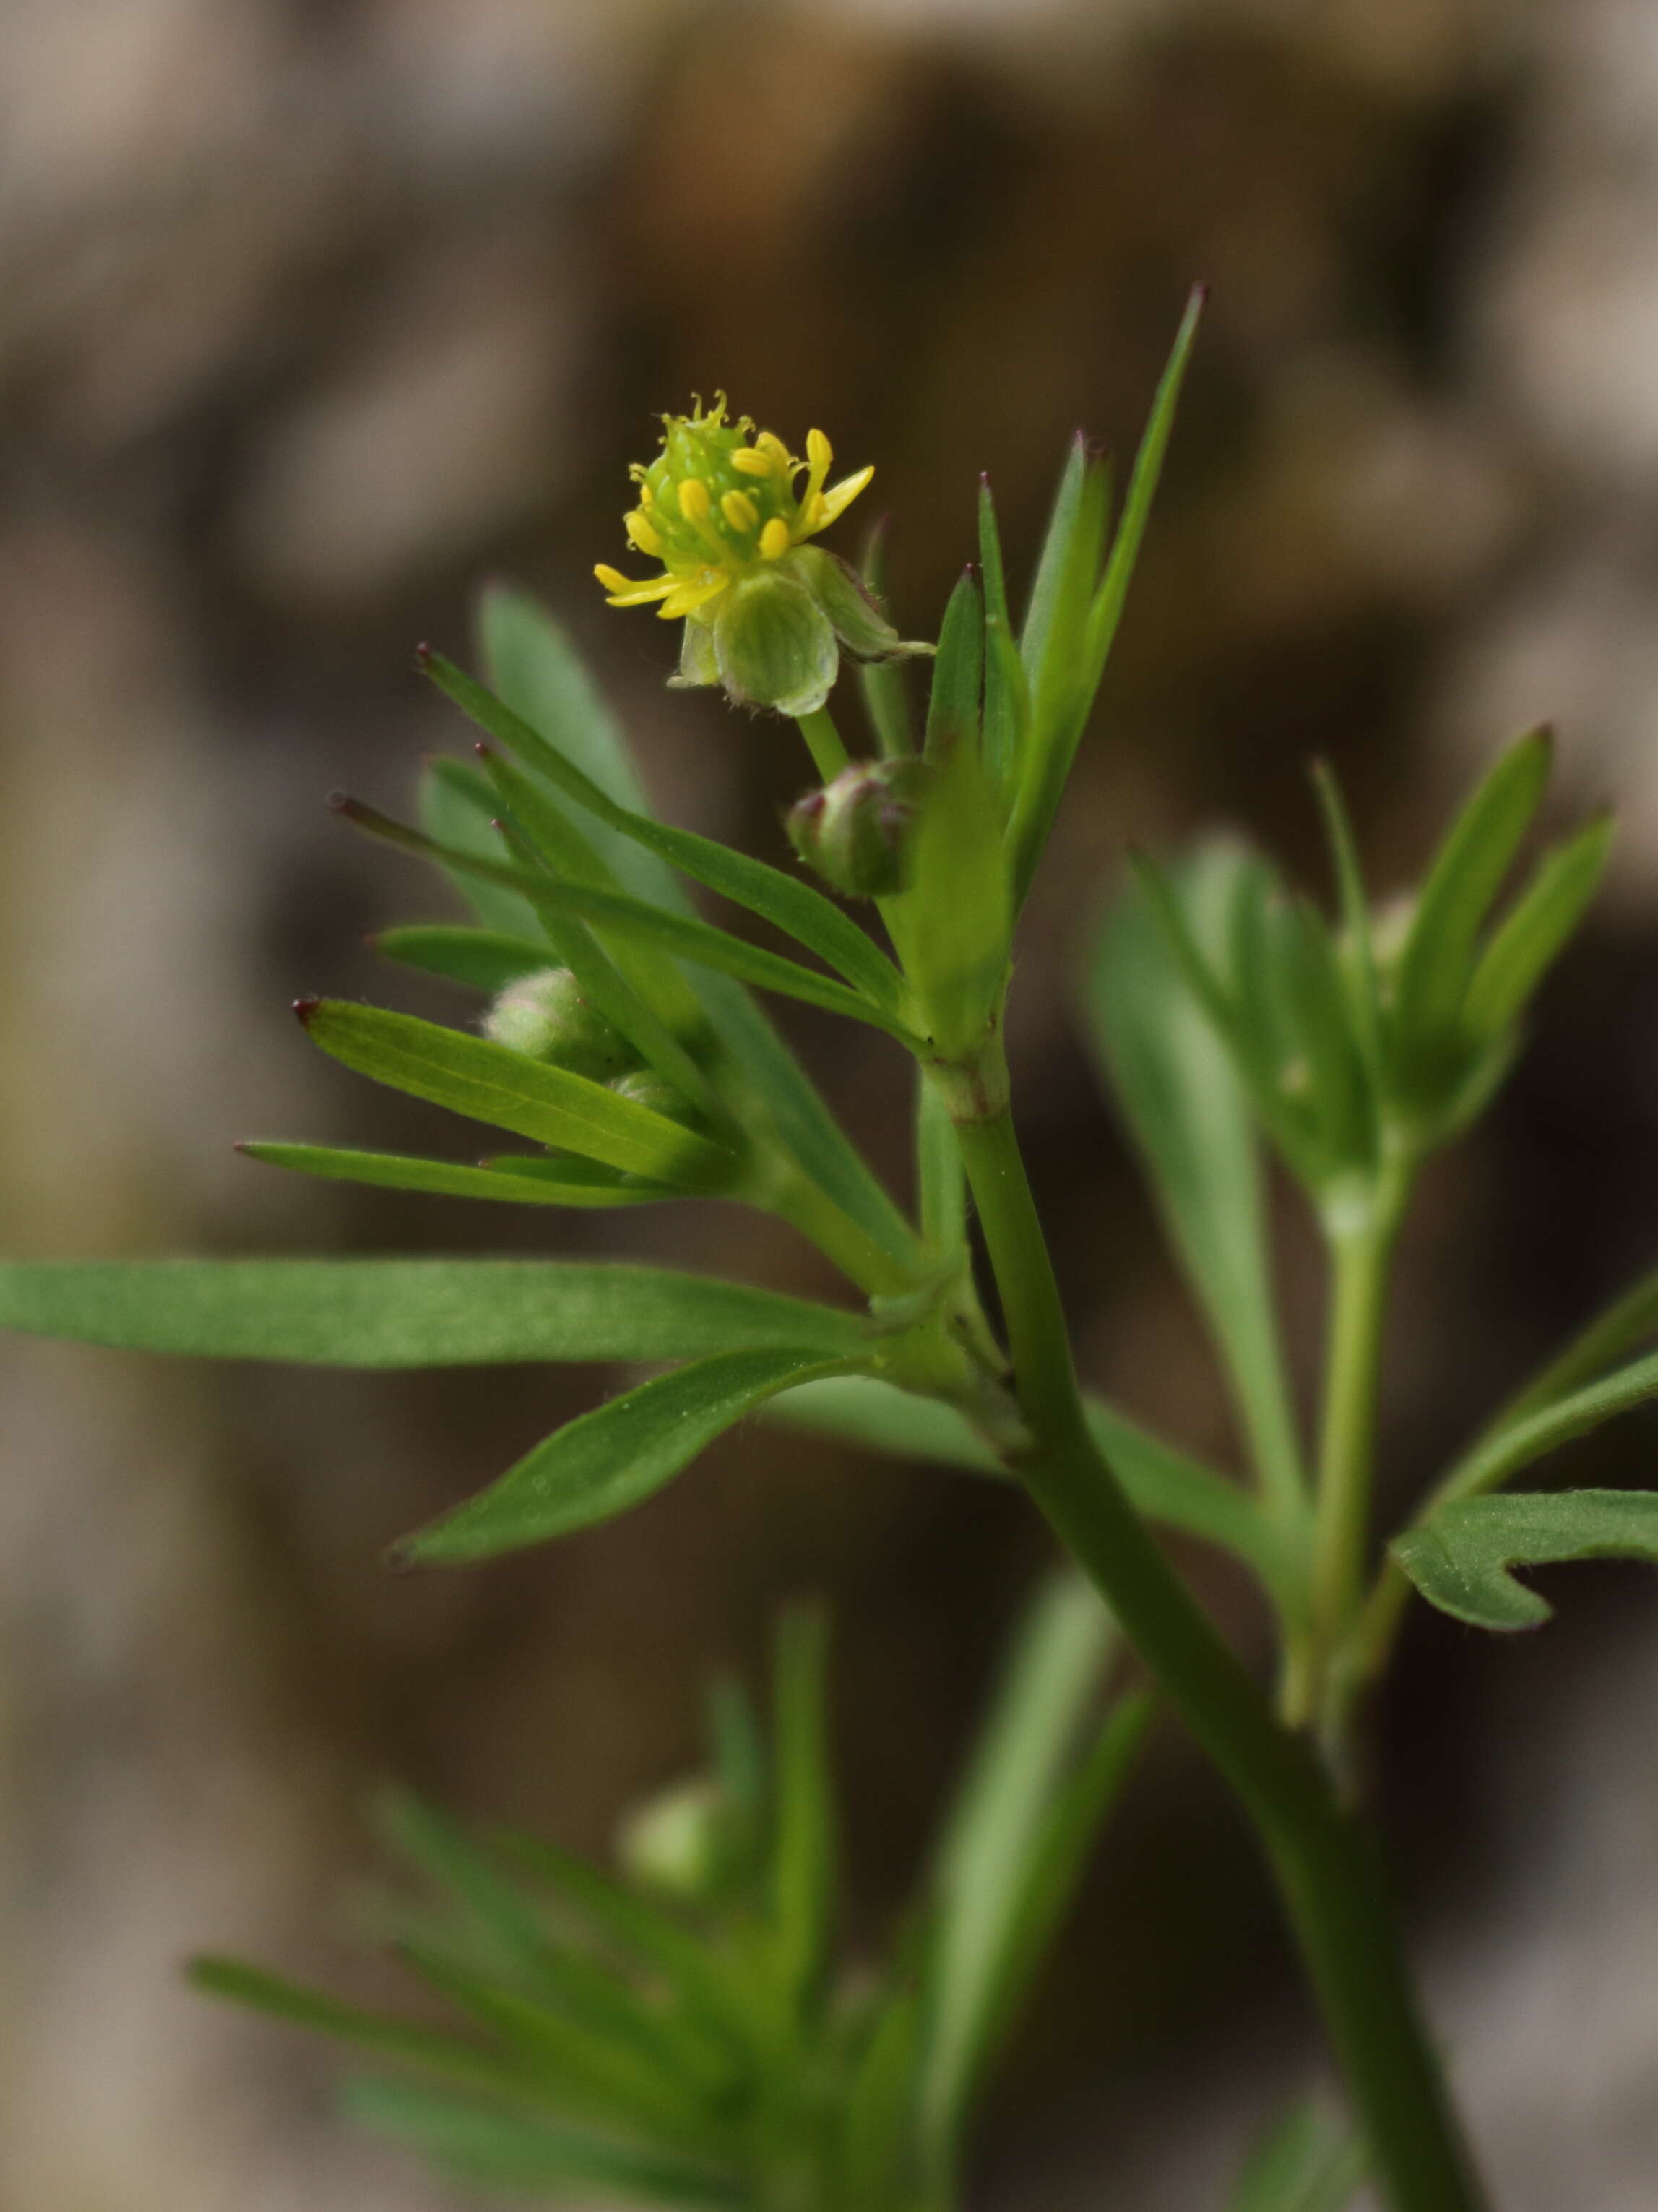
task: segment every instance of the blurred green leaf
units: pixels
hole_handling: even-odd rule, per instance
[[[859,684],[881,756],[890,759],[910,757],[914,753],[903,657],[858,662],[857,670]],[[865,585],[882,605],[887,598],[885,519],[868,532],[859,570]]]
[[[495,931],[445,925],[414,925],[395,927],[378,933],[371,941],[374,950],[395,962],[495,994],[525,975],[538,972],[552,963],[548,944]]]
[[[920,2122],[928,2160],[936,2172],[950,2171],[968,2106],[1005,2021],[1011,1980],[1010,1948],[1027,1911],[1032,1875],[1043,1857],[1049,1815],[1072,1767],[1079,1730],[1116,1643],[1114,1627],[1096,1593],[1077,1575],[1065,1572],[1046,1584],[1023,1623],[943,1832],[931,1885],[932,1923],[924,1971],[924,2039],[920,2093]]]
[[[1551,769],[1552,745],[1548,731],[1539,728],[1522,738],[1500,758],[1477,788],[1442,842],[1418,901],[1394,975],[1394,1026],[1400,1049],[1417,1084],[1434,1081],[1469,988],[1478,935],[1541,801]]]
[[[1355,835],[1341,790],[1327,763],[1316,762],[1312,771],[1334,868],[1344,933],[1343,968],[1351,1012],[1353,1035],[1373,1092],[1380,1091],[1384,1061],[1382,1004],[1366,895]]]
[[[404,1015],[344,1001],[306,1002],[301,1013],[308,1034],[323,1051],[356,1072],[471,1118],[661,1182],[710,1189],[731,1187],[740,1164],[729,1150],[604,1086],[489,1042]]]
[[[1512,1577],[1514,1568],[1595,1559],[1633,1559],[1658,1565],[1658,1493],[1585,1490],[1515,1497],[1462,1498],[1441,1505],[1424,1523],[1394,1540],[1391,1553],[1424,1596],[1441,1610],[1476,1626],[1507,1632],[1537,1626],[1552,1617],[1552,1606]]]
[[[738,2212],[748,2200],[738,2180],[717,2169],[639,2144],[618,2142],[567,2126],[392,2083],[362,2081],[349,2086],[340,2100],[349,2117],[428,2158],[458,2182],[534,2197],[596,2192],[626,2204],[708,2209],[708,2212]]]
[[[932,670],[924,746],[925,758],[933,760],[957,741],[976,748],[979,738],[983,638],[983,606],[979,589],[969,570],[960,578],[947,604]]]
[[[1247,2159],[1229,2202],[1228,2212],[1343,2212],[1365,2179],[1367,2162],[1361,2145],[1310,2099],[1299,2103],[1271,2128]]]
[[[1608,858],[1615,823],[1602,816],[1545,856],[1533,878],[1483,951],[1470,984],[1462,1014],[1463,1025],[1479,1042],[1493,1042],[1523,1010],[1546,974],[1576,931],[1600,885]]]
[[[1148,1170],[1169,1234],[1222,1358],[1257,1468],[1268,1493],[1281,1504],[1297,1504],[1304,1493],[1300,1450],[1277,1319],[1260,1158],[1252,1121],[1228,1051],[1193,993],[1142,887],[1120,899],[1101,934],[1084,979],[1084,1009],[1090,1032]],[[1242,872],[1252,865],[1236,848],[1213,844],[1193,856],[1170,885],[1194,943],[1206,958],[1224,959]]]
[[[1011,921],[999,815],[975,747],[961,741],[937,760],[910,846],[911,884],[897,905],[908,971],[928,1039],[939,1057],[949,1062],[977,1051],[986,1042],[1005,987]]]
[[[851,2079],[841,2112],[839,2201],[849,2208],[876,2208],[914,2203],[913,2173],[915,2088],[921,2026],[921,2004],[916,1990],[902,1983],[884,1994]]]
[[[505,1160],[477,1164],[443,1162],[416,1157],[289,1143],[249,1141],[237,1147],[249,1159],[324,1179],[490,1201],[594,1208],[637,1205],[679,1196],[671,1185],[620,1182],[612,1172],[587,1161],[525,1158],[519,1168]]]
[[[471,765],[446,757],[427,763],[418,784],[417,812],[422,830],[436,844],[487,860],[501,861],[504,849],[491,821],[496,809],[487,781]],[[508,887],[478,875],[449,867],[443,871],[459,895],[486,927],[502,934],[532,939],[537,935],[533,914],[523,898]]]
[[[1553,1398],[1533,1413],[1491,1426],[1457,1464],[1446,1483],[1462,1497],[1497,1488],[1549,1453],[1658,1394],[1658,1354],[1617,1369],[1575,1392]]]
[[[933,1250],[942,1256],[965,1250],[968,1239],[968,1193],[960,1149],[947,1106],[925,1077],[919,1077],[916,1087],[916,1138],[919,1209],[923,1233]]]
[[[1486,1436],[1513,1425],[1572,1394],[1602,1374],[1627,1351],[1658,1330],[1658,1270],[1649,1270],[1637,1278],[1531,1378],[1503,1407],[1488,1428]]]
[[[816,1352],[854,1356],[869,1337],[858,1316],[741,1284],[628,1264],[525,1260],[263,1260],[0,1263],[0,1328],[151,1352],[382,1369],[550,1361],[692,1359],[733,1346],[814,1346]]]
[[[797,2017],[818,1992],[828,1968],[833,1936],[835,1845],[833,1791],[829,1769],[826,1711],[827,1622],[820,1607],[797,1604],[783,1612],[777,1629],[774,1726],[774,1781],[770,1894],[778,1973],[786,2005]]]
[[[203,1956],[190,1962],[187,1977],[196,1988],[292,2024],[376,2051],[383,2056],[497,2090],[525,2086],[513,2066],[483,2043],[456,2033],[384,2018],[300,1987],[265,1971],[228,1959]]]
[[[1016,777],[1022,724],[1022,706],[1028,706],[1028,690],[1022,698],[1023,678],[1009,606],[1002,548],[989,479],[981,478],[977,510],[979,554],[983,591],[984,639],[982,753],[990,785],[1004,811]]]
[[[723,1352],[651,1381],[573,1421],[535,1448],[490,1487],[399,1543],[396,1557],[408,1565],[469,1563],[530,1546],[613,1518],[664,1486],[711,1442],[765,1398],[835,1365],[815,1347],[793,1350],[772,1348]]]

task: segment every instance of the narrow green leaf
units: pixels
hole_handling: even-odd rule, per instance
[[[707,1190],[732,1187],[740,1164],[729,1150],[604,1086],[491,1042],[405,1015],[341,1001],[306,1002],[300,1010],[307,1032],[321,1049],[354,1071],[473,1119],[656,1181]]]
[[[483,2045],[452,2033],[386,2019],[307,1990],[252,1966],[225,1958],[201,1957],[190,1962],[187,1977],[196,1988],[292,2024],[376,2051],[385,2057],[502,2091],[517,2086],[514,2067]]]
[[[1000,2024],[996,2010],[1007,1939],[1020,1910],[1045,1818],[1071,1766],[1078,1732],[1117,1641],[1114,1627],[1097,1594],[1080,1577],[1066,1571],[1049,1580],[1025,1614],[943,1832],[931,1885],[935,1919],[925,1972],[926,2023],[920,2100],[922,2136],[936,2169],[949,2171],[969,2100]]]
[[[537,1260],[410,1260],[397,1259],[0,1263],[0,1328],[149,1352],[377,1369],[561,1361],[648,1361],[695,1358],[734,1346],[814,1346],[817,1352],[853,1356],[869,1339],[858,1316],[744,1285],[641,1266]]]
[[[723,1352],[646,1383],[578,1419],[547,1438],[488,1489],[399,1544],[397,1557],[408,1565],[459,1564],[494,1557],[611,1519],[663,1487],[711,1442],[768,1396],[836,1366],[818,1347]]]
[[[890,1010],[902,999],[902,981],[892,964],[851,918],[808,884],[718,842],[621,809],[536,732],[456,667],[434,655],[428,665],[434,681],[473,719],[570,799],[626,837],[657,854],[696,881],[762,917],[813,951]]]
[[[978,586],[969,569],[958,581],[947,605],[932,669],[924,748],[925,758],[933,760],[957,742],[976,748],[979,738],[983,644],[983,605]]]
[[[416,925],[396,927],[379,933],[371,941],[375,951],[397,963],[475,988],[494,996],[523,976],[547,968],[552,961],[548,944],[495,931],[448,925]]]
[[[857,665],[859,684],[882,757],[890,759],[913,757],[914,750],[903,657],[889,659],[861,661]],[[884,519],[868,532],[859,568],[865,583],[884,605],[887,597]]]
[[[1313,2099],[1297,2104],[1272,2127],[1246,2160],[1229,2202],[1228,2212],[1343,2212],[1366,2179],[1367,2162],[1359,2141],[1327,2116]]]
[[[1501,757],[1475,791],[1443,842],[1418,902],[1394,978],[1394,1023],[1402,1049],[1415,1058],[1432,1057],[1461,1012],[1471,978],[1476,939],[1541,801],[1551,773],[1552,745],[1548,731],[1540,728],[1523,738]]]
[[[490,820],[495,810],[485,781],[471,765],[445,757],[428,762],[418,784],[417,812],[423,830],[436,844],[484,860],[500,861],[503,848]],[[443,871],[459,895],[486,927],[504,934],[533,939],[537,934],[532,911],[509,886],[448,866]]]
[[[250,1141],[236,1148],[250,1159],[323,1179],[489,1201],[593,1208],[634,1206],[681,1195],[671,1185],[618,1181],[613,1172],[583,1160],[525,1159],[519,1166],[503,1161],[470,1165],[409,1156],[291,1143]]]
[[[1597,891],[1604,874],[1615,825],[1610,817],[1601,817],[1546,855],[1527,887],[1502,923],[1479,957],[1462,1012],[1463,1027],[1481,1042],[1495,1042],[1522,1011],[1546,974],[1576,931]]]
[[[833,1935],[835,1849],[833,1791],[829,1769],[826,1707],[827,1623],[820,1608],[797,1605],[784,1611],[777,1632],[773,1735],[775,1765],[774,1829],[769,1888],[777,1967],[785,2000],[791,2012],[801,2012],[818,1990],[828,1970]]]
[[[926,1035],[938,1055],[950,1061],[981,1046],[1005,988],[1011,921],[999,815],[975,748],[962,741],[938,760],[911,845],[911,885],[897,903],[909,973]]]
[[[1354,830],[1339,786],[1327,762],[1315,762],[1311,773],[1324,822],[1334,871],[1344,930],[1344,965],[1355,1037],[1372,1086],[1379,1085],[1383,1056],[1382,1000],[1370,927],[1369,906]]]
[[[485,588],[478,601],[477,625],[489,688],[521,721],[544,736],[548,743],[616,806],[641,816],[652,813],[619,724],[604,701],[562,624],[534,599],[517,587],[496,584]],[[659,904],[674,895],[672,880],[658,859],[604,821],[590,832],[595,848],[626,890]]]
[[[1021,655],[1033,696],[1040,693],[1056,629],[1061,624],[1068,597],[1074,592],[1078,574],[1085,575],[1090,593],[1097,574],[1104,518],[1090,490],[1090,477],[1098,475],[1085,435],[1079,431],[1072,438],[1040,554],[1020,640]]]
[[[1230,1054],[1201,1005],[1142,887],[1121,898],[1106,921],[1084,980],[1083,1011],[1088,1031],[1144,1160],[1170,1239],[1222,1360],[1256,1468],[1266,1492],[1281,1506],[1297,1504],[1304,1493],[1300,1449],[1276,1312],[1260,1162],[1251,1117]],[[1214,843],[1195,854],[1170,887],[1199,957],[1224,958],[1247,857],[1236,847]]]
[[[348,2116],[428,2159],[455,2181],[531,2197],[600,2194],[626,2204],[707,2209],[707,2212],[738,2212],[746,2199],[736,2178],[647,2145],[620,2142],[566,2125],[391,2083],[363,2081],[350,2085],[340,2100]]]
[[[985,640],[983,680],[983,756],[990,783],[1004,809],[1015,779],[1021,730],[1017,684],[1022,678],[1010,611],[1002,549],[989,478],[981,476],[977,506],[978,539],[984,602]]]
[[[1642,1274],[1596,1316],[1509,1401],[1488,1427],[1487,1436],[1506,1429],[1567,1397],[1600,1376],[1632,1347],[1658,1331],[1658,1270],[1649,1270]]]
[[[921,2005],[916,1991],[902,1984],[885,1995],[851,2079],[841,2111],[840,2202],[852,2208],[874,2208],[919,2200],[908,2168],[911,2159],[916,2069],[921,2029]]]
[[[1441,1610],[1474,1626],[1498,1632],[1540,1626],[1553,1610],[1539,1595],[1513,1579],[1514,1568],[1594,1559],[1637,1559],[1658,1566],[1658,1494],[1599,1490],[1518,1496],[1462,1498],[1442,1505],[1423,1524],[1394,1540],[1391,1553],[1423,1595]]]
[[[1535,1461],[1658,1394],[1658,1354],[1617,1369],[1566,1396],[1555,1398],[1533,1413],[1490,1430],[1458,1463],[1446,1480],[1445,1491],[1464,1497],[1499,1487]]]

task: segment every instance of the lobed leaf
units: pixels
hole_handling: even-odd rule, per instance
[[[1394,1540],[1392,1554],[1422,1595],[1439,1609],[1475,1626],[1508,1632],[1538,1626],[1550,1619],[1552,1608],[1541,1596],[1513,1579],[1515,1568],[1594,1559],[1633,1559],[1658,1566],[1658,1493],[1587,1490],[1514,1497],[1461,1498],[1442,1505],[1424,1523]]]
[[[646,1383],[570,1423],[540,1444],[485,1491],[400,1543],[395,1556],[405,1565],[453,1565],[497,1556],[614,1518],[664,1486],[708,1443],[771,1395],[837,1366],[818,1346],[723,1351]]]
[[[541,1362],[695,1359],[734,1346],[812,1346],[816,1354],[853,1355],[867,1340],[867,1328],[853,1315],[740,1284],[634,1265],[531,1260],[265,1260],[0,1263],[0,1328],[148,1352],[378,1369]]]

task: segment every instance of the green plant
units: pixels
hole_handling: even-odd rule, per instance
[[[1619,1364],[1658,1322],[1658,1285],[1643,1283],[1492,1420],[1373,1574],[1370,1469],[1389,1259],[1421,1160],[1469,1126],[1513,1061],[1527,1002],[1594,894],[1609,832],[1594,822],[1546,859],[1499,922],[1490,917],[1545,792],[1547,742],[1528,737],[1497,764],[1453,828],[1403,919],[1372,920],[1340,795],[1320,777],[1339,901],[1333,925],[1250,854],[1211,850],[1170,873],[1145,863],[1091,963],[1085,1010],[1236,1399],[1251,1477],[1241,1486],[1083,1394],[1014,1129],[1002,1028],[1013,937],[1121,617],[1196,324],[1193,302],[1114,524],[1104,466],[1079,441],[1067,461],[1023,623],[1013,625],[990,492],[980,501],[980,558],[944,611],[923,730],[912,730],[894,657],[912,653],[834,556],[800,542],[822,525],[828,445],[814,434],[806,463],[719,411],[671,420],[634,542],[671,551],[665,577],[641,586],[604,570],[614,599],[686,621],[682,678],[790,708],[826,785],[850,765],[823,697],[848,646],[883,758],[913,764],[901,822],[848,839],[891,950],[799,875],[652,817],[611,721],[553,623],[515,592],[489,594],[481,623],[489,688],[432,653],[425,671],[484,734],[477,761],[428,771],[418,830],[343,799],[347,818],[440,866],[472,901],[477,920],[389,931],[380,950],[496,1000],[533,978],[537,1028],[483,1036],[367,1006],[307,1000],[299,1010],[313,1042],[349,1066],[530,1143],[476,1164],[269,1143],[245,1149],[299,1172],[504,1201],[598,1208],[718,1194],[778,1214],[819,1247],[861,1296],[857,1311],[669,1271],[549,1262],[291,1262],[4,1268],[0,1320],[22,1328],[156,1350],[398,1367],[478,1360],[620,1359],[675,1364],[557,1431],[489,1488],[404,1542],[407,1561],[469,1562],[617,1514],[675,1476],[720,1431],[760,1407],[906,1453],[1011,1474],[1029,1493],[1250,1815],[1272,1865],[1346,2077],[1373,2170],[1397,2212],[1470,2212],[1482,2199],[1415,2002],[1351,1753],[1362,1689],[1383,1668],[1412,1579],[1433,1601],[1496,1626],[1527,1613],[1507,1565],[1611,1550],[1655,1557],[1650,1502],[1570,1492],[1527,1503],[1487,1495],[1564,1440],[1658,1389],[1658,1358]],[[884,1191],[757,1008],[751,989],[776,992],[881,1030],[915,1062],[919,1205],[911,1218]],[[1274,1321],[1260,1155],[1263,1136],[1309,1196],[1331,1255],[1329,1358],[1316,1451],[1300,1438]],[[1230,1549],[1258,1580],[1281,1638],[1277,1697],[1263,1691],[1211,1625],[1151,1532],[1157,1523]],[[821,965],[764,949],[695,915],[681,877],[762,918]],[[1001,1336],[980,1304],[969,1196],[1000,1304]],[[771,514],[735,480],[766,483]]]
[[[962,2139],[972,2107],[1143,1735],[1151,1707],[1143,1692],[1095,1711],[1116,1643],[1108,1616],[1081,1579],[1058,1575],[1036,1595],[1014,1638],[983,1728],[889,1959],[841,1960],[836,1944],[836,1822],[826,1740],[823,1617],[797,1608],[779,1625],[769,1743],[739,1682],[716,1680],[709,1699],[710,1771],[649,1803],[623,1827],[617,1879],[534,1839],[513,1833],[472,1841],[430,1808],[398,1796],[382,1812],[387,1840],[433,1895],[383,1915],[400,1958],[461,2022],[458,2032],[371,2015],[232,1960],[203,1960],[192,1970],[198,1986],[363,2047],[398,2075],[353,2086],[347,2109],[427,2154],[458,2178],[518,2192],[596,2192],[631,2203],[789,2212],[913,2212],[953,2203]]]

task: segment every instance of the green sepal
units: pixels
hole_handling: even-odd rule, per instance
[[[770,709],[796,719],[816,712],[825,703],[838,672],[839,653],[835,629],[805,581],[780,567],[734,580],[718,598],[710,626],[720,680],[734,702]]]
[[[720,682],[720,672],[711,626],[700,614],[694,613],[683,623],[680,661],[676,672],[667,679],[670,689],[692,689],[718,686]]]
[[[873,592],[848,564],[823,547],[804,544],[787,556],[783,565],[803,581],[831,624],[841,644],[859,659],[878,661],[931,653],[931,646],[902,640],[884,614]]]

